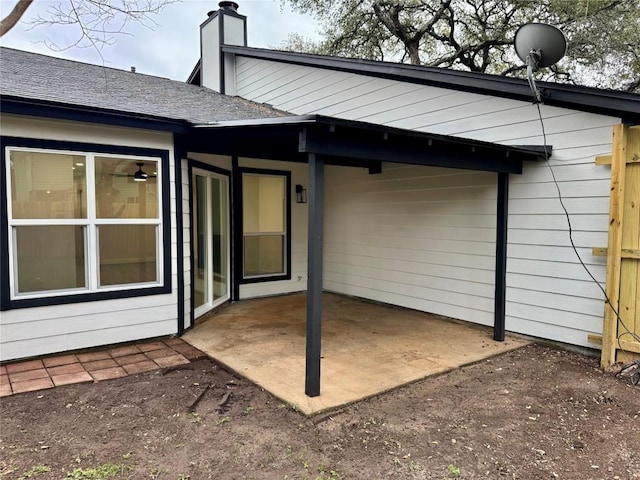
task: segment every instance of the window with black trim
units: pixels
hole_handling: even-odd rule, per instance
[[[289,226],[289,177],[283,174],[246,171],[242,173],[243,227],[243,279],[260,279],[269,280],[289,275],[290,255]]]
[[[160,157],[19,147],[10,146],[5,149],[6,166],[9,275],[12,300],[145,288],[162,285],[164,280],[163,207],[160,177],[162,162]]]

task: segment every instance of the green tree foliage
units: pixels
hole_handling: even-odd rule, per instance
[[[377,60],[401,62],[495,74],[523,76],[525,68],[513,50],[513,37],[518,27],[528,22],[544,22],[560,27],[570,41],[567,56],[557,65],[545,72],[546,79],[636,92],[640,91],[640,0],[280,0],[290,4],[294,11],[312,15],[318,22],[323,41],[314,43],[295,34],[282,44],[282,49]]]

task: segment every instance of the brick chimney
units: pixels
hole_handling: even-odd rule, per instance
[[[235,95],[235,55],[222,53],[221,45],[247,46],[247,40],[246,17],[237,13],[239,5],[233,1],[220,1],[218,10],[209,12],[207,20],[200,26],[201,56],[200,72],[201,76],[201,85],[219,92],[231,95]]]

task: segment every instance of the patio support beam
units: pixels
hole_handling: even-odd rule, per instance
[[[304,137],[304,142],[299,143],[299,152],[312,152],[326,157],[359,160],[400,163],[465,169],[482,171],[500,172],[522,174],[522,163],[525,158],[519,157],[516,152],[509,154],[475,146],[440,142],[429,143],[428,139],[394,136],[364,137],[361,132],[356,133],[338,129],[334,132],[308,128]]]
[[[495,277],[494,312],[494,340],[501,342],[505,340],[505,316],[506,294],[506,280],[507,246],[508,208],[509,174],[501,172],[497,174],[497,215],[496,238]]]
[[[308,265],[307,300],[306,361],[305,392],[307,396],[314,397],[320,395],[321,328],[322,312],[323,217],[324,203],[324,160],[313,153],[308,153],[308,174],[309,178],[308,193]]]

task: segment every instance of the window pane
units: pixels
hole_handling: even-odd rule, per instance
[[[243,215],[244,233],[267,233],[284,232],[285,218],[285,196],[286,190],[285,177],[279,176],[243,174]]]
[[[100,286],[129,284],[131,283],[157,282],[157,259],[156,225],[103,225],[98,227],[100,280]]]
[[[208,235],[207,198],[207,177],[198,175],[194,175],[193,190],[194,188],[193,196],[194,200],[193,204],[194,234],[194,265],[195,269],[194,276],[194,307],[198,307],[210,301],[209,296],[209,289],[207,272],[209,261],[208,255],[209,251],[208,246]]]
[[[85,156],[48,153],[38,153],[26,151],[10,151],[10,175],[12,215],[14,219],[63,219],[86,218],[86,199]]]
[[[158,218],[158,201],[157,174],[158,162],[149,160],[142,161],[110,157],[95,157],[96,207],[96,218]]]
[[[254,276],[285,273],[284,262],[284,235],[262,235],[258,236],[244,236],[244,276],[249,277]]]
[[[227,181],[219,178],[211,178],[212,194],[212,203],[213,253],[213,273],[214,301],[227,295],[228,286],[227,269],[228,271],[227,261],[228,257],[227,248],[228,239],[227,224]]]
[[[18,293],[79,288],[85,287],[85,273],[84,228],[80,226],[22,226],[15,227],[16,239],[16,261],[17,289]]]

